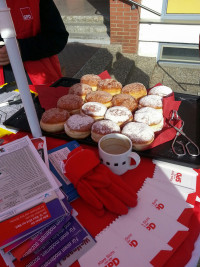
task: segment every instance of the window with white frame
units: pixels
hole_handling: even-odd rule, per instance
[[[200,23],[200,0],[163,0],[162,15],[162,17],[161,15],[162,20],[170,20],[186,22],[189,21],[197,23]]]
[[[168,63],[166,62],[181,63],[198,64],[199,67],[200,60],[199,53],[199,49],[198,45],[192,44],[188,44],[166,43],[159,43],[159,46],[157,59],[158,61]]]

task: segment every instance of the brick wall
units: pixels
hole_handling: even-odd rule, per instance
[[[128,1],[124,0],[110,0],[110,38],[111,44],[122,44],[122,52],[125,53],[137,53],[138,47],[138,43],[139,23],[139,9],[132,10],[130,4],[128,4]],[[140,3],[141,1],[139,0],[136,2]]]

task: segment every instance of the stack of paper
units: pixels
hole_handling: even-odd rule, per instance
[[[188,235],[188,227],[193,210],[193,206],[186,202],[186,188],[188,193],[194,192],[196,184],[195,175],[192,170],[186,170],[181,173],[174,170],[170,174],[169,179],[166,175],[167,170],[161,170],[161,167],[156,166],[155,172],[153,178],[147,178],[138,193],[138,203],[136,207],[130,209],[128,214],[121,216],[98,235],[96,237],[97,244],[88,252],[81,257],[79,261],[81,267],[86,267],[91,266],[95,267],[114,266],[132,266],[143,267],[151,266],[160,267],[164,265],[182,243]],[[189,173],[192,178],[189,184],[188,179],[184,180]],[[181,188],[176,188],[181,184]],[[179,185],[173,184],[178,182]]]
[[[69,266],[82,255],[82,253],[94,245],[95,241],[76,219],[74,211],[65,196],[60,189],[61,184],[50,171],[48,167],[48,157],[44,138],[35,139],[31,141],[28,137],[24,137],[8,144],[0,147],[0,224],[0,252],[7,265],[11,267],[14,266],[54,266],[62,260],[67,259],[64,266]]]

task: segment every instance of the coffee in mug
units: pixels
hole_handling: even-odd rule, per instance
[[[100,144],[101,149],[107,153],[117,155],[117,154],[121,154],[127,152],[129,150],[130,146],[129,142],[125,139],[114,138],[111,138],[103,140]]]

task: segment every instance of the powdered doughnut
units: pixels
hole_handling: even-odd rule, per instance
[[[157,110],[162,112],[163,103],[162,101],[162,97],[157,95],[149,95],[142,97],[139,101],[139,103],[138,108],[147,107],[151,107],[156,109]]]
[[[84,100],[87,94],[91,92],[92,91],[92,87],[86,84],[78,83],[76,84],[75,84],[69,88],[69,94],[74,94],[79,96]]]
[[[132,96],[137,100],[138,100],[142,97],[147,95],[147,91],[145,86],[141,83],[136,82],[134,83],[128,84],[122,88],[122,93],[124,94],[128,94]]]
[[[65,95],[59,98],[57,103],[57,107],[60,108],[64,109],[70,112],[70,114],[75,114],[80,112],[80,109],[84,103],[83,99],[80,96],[72,94],[67,94],[69,95]]]
[[[133,116],[131,112],[128,108],[121,106],[115,106],[108,109],[105,115],[105,119],[111,120],[118,124],[120,126],[121,126],[125,123],[133,120]]]
[[[136,111],[134,115],[134,121],[137,122],[144,123],[150,126],[154,132],[160,131],[163,127],[163,117],[162,113],[153,108],[149,107],[145,107]]]
[[[87,115],[92,117],[95,120],[99,120],[104,118],[107,108],[103,104],[96,102],[88,102],[86,103],[82,106],[80,114],[81,113],[83,115]]]
[[[131,139],[133,149],[140,151],[141,150],[146,150],[154,140],[154,132],[151,128],[151,127],[143,123],[135,122],[129,122],[124,126],[121,133],[127,136]]]
[[[83,75],[80,80],[80,81],[82,84],[86,84],[92,87],[92,90],[95,91],[97,90],[97,85],[100,80],[101,82],[101,78],[97,75],[93,74],[85,74],[87,75]]]
[[[116,133],[120,133],[120,129],[119,125],[114,122],[110,120],[98,120],[100,121],[96,121],[92,126],[91,131],[91,139],[92,137],[93,141],[98,142],[102,136],[107,135],[105,134]]]
[[[89,116],[84,116],[79,114],[75,114],[69,117],[69,118],[64,125],[64,129],[67,135],[73,138],[78,139],[83,139],[90,135],[91,131],[92,124],[94,123],[94,119],[93,118]]]
[[[129,109],[129,110],[133,112],[134,111],[137,109],[138,105],[138,103],[136,99],[130,95],[126,94],[119,94],[114,96],[113,95],[112,104],[114,106],[124,106]]]
[[[168,96],[173,93],[172,89],[169,87],[162,85],[161,86],[157,86],[150,89],[148,93],[150,95],[158,95],[162,97],[164,97]]]
[[[66,122],[70,115],[68,111],[62,109],[56,108],[52,108],[50,109],[45,111],[42,115],[40,122],[41,129],[47,132],[59,132],[64,130],[64,123]]]
[[[112,96],[110,93],[102,91],[96,91],[94,92],[88,93],[86,96],[85,101],[88,102],[98,102],[103,104],[107,107],[110,107],[111,106]]]
[[[97,86],[97,90],[102,91],[104,91],[110,93],[112,95],[118,94],[121,93],[122,85],[122,84],[114,79],[105,79],[100,81],[99,81]]]

